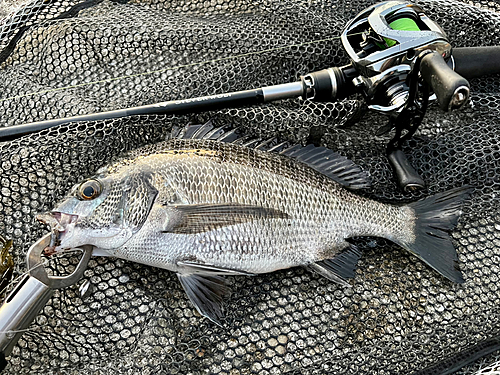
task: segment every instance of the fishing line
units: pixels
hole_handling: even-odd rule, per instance
[[[155,74],[162,73],[171,70],[176,70],[184,68],[232,60],[250,56],[262,54],[296,47],[300,47],[313,44],[336,40],[340,39],[340,35],[335,37],[329,38],[295,44],[272,48],[264,50],[251,52],[233,56],[193,63],[175,66],[152,71],[148,71],[131,75],[127,75],[90,82],[73,85],[30,93],[0,99],[0,102],[49,93],[88,86],[96,84],[113,82],[119,80],[133,78]],[[363,34],[361,32],[359,33],[350,34],[350,36]]]
[[[41,266],[44,266],[48,264],[51,259],[55,259],[60,255],[64,255],[74,253],[82,253],[81,249],[76,249],[72,250],[69,250],[58,253],[52,255],[50,260],[49,257],[41,262],[37,263],[31,268],[22,273],[10,280],[9,284],[6,286],[1,290],[0,291],[0,295],[1,295],[12,285],[17,283],[19,279],[30,273],[33,270]]]
[[[46,326],[48,326],[48,322],[43,324],[42,324],[31,327],[24,329],[16,330],[0,331],[0,334],[4,334],[8,335],[12,334],[13,335],[17,333],[20,333],[34,331],[40,328],[42,328]]]
[[[49,264],[48,263],[48,259],[38,263],[36,264],[30,269],[29,269],[10,280],[10,283],[0,291],[0,295],[4,293],[10,286],[17,283],[19,279],[23,277],[29,273],[33,270],[43,265]]]

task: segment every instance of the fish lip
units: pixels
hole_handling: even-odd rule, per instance
[[[36,217],[39,221],[45,224],[50,226],[51,230],[51,239],[50,243],[43,251],[44,254],[48,256],[52,255],[56,253],[56,248],[60,246],[64,237],[68,234],[68,229],[72,229],[78,221],[79,216],[58,211],[53,211],[47,213],[41,214]]]

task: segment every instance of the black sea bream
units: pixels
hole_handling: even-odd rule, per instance
[[[75,186],[67,197],[49,213],[40,215],[39,219],[52,226],[53,242],[50,251],[60,251],[85,245],[94,245],[96,254],[113,256],[176,272],[189,297],[200,313],[218,323],[222,316],[222,298],[227,292],[222,275],[259,274],[297,266],[304,266],[334,281],[348,285],[345,279],[352,277],[360,252],[347,241],[352,237],[375,236],[389,239],[414,254],[450,280],[462,282],[462,276],[457,266],[457,254],[447,232],[457,224],[462,200],[471,192],[467,187],[451,190],[405,206],[385,204],[356,195],[353,190],[367,186],[365,173],[349,160],[325,148],[312,146],[256,145],[232,131],[227,133],[208,125],[186,127],[170,140],[133,151],[115,163],[100,169],[94,177]]]

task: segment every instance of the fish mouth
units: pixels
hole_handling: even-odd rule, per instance
[[[56,248],[60,247],[64,238],[69,236],[68,235],[75,226],[78,219],[78,215],[69,214],[64,212],[52,211],[52,212],[41,214],[36,217],[42,223],[50,226],[51,230],[51,239],[50,243],[43,251],[44,254],[48,256],[52,255],[56,253]]]

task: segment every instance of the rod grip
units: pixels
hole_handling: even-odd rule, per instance
[[[447,64],[444,59],[439,53],[433,51],[426,54],[421,60],[420,71],[423,78],[431,87],[437,97],[440,108],[447,112],[461,107],[467,102],[469,94],[469,85],[468,81],[450,68]]]
[[[484,47],[471,47],[453,48],[453,56],[456,66],[455,71],[459,74],[467,79],[477,78],[488,75],[500,73],[500,46],[488,46]]]

